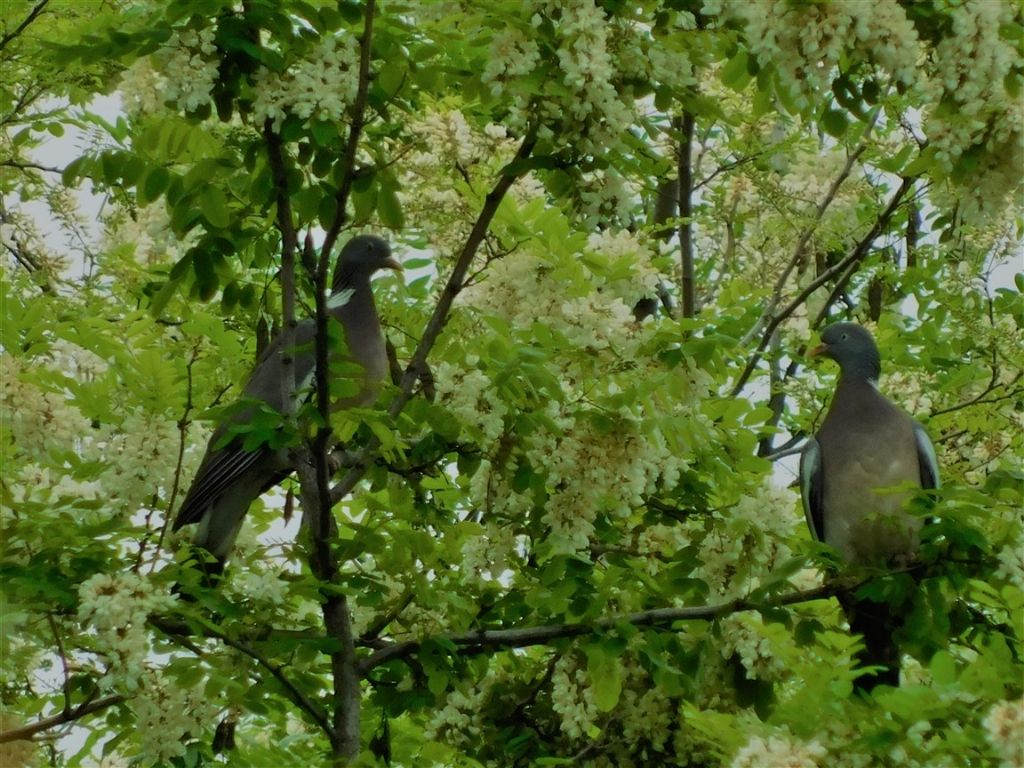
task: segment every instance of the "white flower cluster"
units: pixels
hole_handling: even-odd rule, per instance
[[[596,228],[609,222],[628,225],[638,208],[640,197],[640,185],[636,180],[628,178],[612,168],[585,173],[579,183],[580,209],[584,225],[589,228]]]
[[[129,703],[134,715],[143,760],[148,764],[164,764],[174,758],[181,758],[186,753],[185,738],[190,735],[199,736],[215,715],[217,710],[207,699],[201,688],[188,689],[164,679],[157,672],[151,671],[143,677],[143,685]]]
[[[31,501],[36,502],[51,502],[63,499],[91,501],[101,497],[103,493],[102,485],[96,481],[81,481],[66,473],[54,479],[54,473],[51,468],[32,463],[21,468],[17,474],[17,480],[11,484],[12,498],[17,502]]]
[[[622,736],[627,744],[636,744],[640,742],[649,742],[653,750],[662,751],[671,733],[675,714],[671,703],[664,691],[652,683],[648,678],[641,687],[624,687],[616,713],[622,720]]]
[[[505,89],[505,81],[530,74],[539,63],[540,55],[538,45],[512,26],[497,33],[492,40],[486,65],[482,75],[483,82],[489,84],[492,95],[500,96]]]
[[[488,376],[481,370],[470,367],[473,361],[467,361],[467,367],[457,367],[447,363],[441,363],[434,370],[437,397],[458,419],[461,424],[475,432],[474,436],[488,444],[496,442],[504,432],[504,420],[508,412],[508,407],[493,386]]]
[[[56,339],[51,346],[52,366],[57,370],[68,374],[80,381],[93,379],[107,371],[109,366],[106,361],[94,352],[64,339]]]
[[[153,57],[143,57],[134,60],[131,65],[122,72],[118,87],[123,107],[128,115],[149,115],[157,113],[164,108],[165,77],[157,70]]]
[[[1021,187],[1020,169],[1024,163],[1024,132],[1020,118],[1020,98],[1007,93],[1006,80],[1020,60],[1015,41],[1001,37],[1001,27],[1012,24],[1018,9],[1014,4],[976,0],[946,8],[953,30],[937,45],[934,55],[938,92],[932,100],[940,106],[927,117],[925,128],[930,144],[937,149],[936,158],[948,174],[965,153],[971,153],[977,165],[964,178],[961,189],[962,215],[970,221],[1005,211],[1004,201],[1009,193]]]
[[[1004,701],[992,707],[985,719],[983,724],[986,730],[986,736],[1001,758],[1000,768],[1020,768],[1024,763],[1024,698],[1013,701]]]
[[[516,536],[512,528],[491,522],[487,524],[481,533],[467,538],[461,549],[462,558],[461,571],[466,579],[481,585],[499,578],[513,563],[517,545]]]
[[[89,454],[103,459],[107,467],[101,479],[104,488],[113,506],[129,514],[146,505],[157,488],[169,488],[177,459],[177,448],[180,437],[176,423],[170,418],[138,407],[127,412],[122,423],[115,428],[106,428],[96,437]]]
[[[428,109],[420,118],[410,123],[408,130],[418,149],[409,154],[404,164],[402,203],[405,210],[419,219],[425,219],[431,223],[425,230],[433,250],[441,255],[458,253],[470,231],[477,214],[477,203],[464,189],[465,183],[487,185],[492,183],[491,176],[508,162],[515,154],[519,142],[509,137],[504,127],[493,123],[480,128],[473,127],[459,110]],[[542,195],[542,189],[530,174],[516,181],[511,191],[513,199],[524,201]]]
[[[1014,541],[1002,547],[997,557],[999,565],[996,571],[996,576],[1007,581],[1018,589],[1024,592],[1024,542]],[[1017,527],[1019,531],[1024,522],[1018,518]]]
[[[767,478],[753,495],[745,496],[723,513],[715,513],[721,519],[715,533],[704,539],[701,545],[702,553],[700,576],[709,586],[713,594],[723,598],[743,595],[756,586],[761,575],[769,573],[780,563],[789,558],[792,553],[785,541],[791,536],[798,521],[796,512],[797,496],[793,491],[776,486]],[[694,539],[698,539],[705,522],[696,521],[687,524]]]
[[[783,679],[787,669],[786,663],[775,654],[771,641],[764,632],[764,625],[758,616],[748,613],[737,613],[724,618],[721,623],[723,640],[720,649],[723,659],[731,658],[734,653],[738,655],[743,666],[753,678],[768,681]]]
[[[552,707],[561,718],[561,730],[571,739],[581,739],[588,736],[598,717],[597,707],[586,670],[581,668],[575,655],[563,655],[555,663],[551,679],[551,689]]]
[[[605,233],[591,238],[592,252],[604,258],[619,277],[603,280],[587,273],[581,262],[562,263],[536,256],[524,248],[491,265],[486,279],[463,292],[468,303],[482,312],[501,319],[516,331],[527,331],[539,324],[564,340],[568,352],[549,362],[549,370],[557,376],[565,399],[523,403],[519,407],[541,410],[550,429],[540,429],[519,438],[512,455],[493,438],[485,448],[488,457],[470,483],[474,501],[481,509],[515,520],[532,507],[532,500],[510,490],[509,481],[524,458],[532,467],[543,467],[549,495],[542,520],[551,532],[546,541],[556,553],[571,553],[587,548],[599,513],[624,518],[661,484],[674,485],[688,460],[661,430],[648,428],[651,420],[674,415],[697,426],[703,423],[693,407],[710,383],[697,371],[681,371],[676,381],[687,380],[690,400],[647,405],[644,401],[628,400],[616,410],[599,409],[601,416],[617,420],[615,430],[599,426],[589,402],[614,396],[633,384],[647,363],[635,359],[643,342],[654,329],[636,326],[629,303],[651,292],[660,277],[649,265],[651,255],[632,235]],[[473,369],[464,374],[454,367],[439,369],[438,388],[460,419],[483,436],[500,438],[511,401],[503,403],[489,377]],[[578,287],[567,291],[567,280]]]
[[[136,207],[130,216],[127,211],[121,210],[107,220],[107,225],[104,230],[105,247],[112,249],[118,247],[130,247],[137,262],[144,266],[166,264],[169,259],[178,257],[198,240],[198,233],[194,231],[189,233],[183,238],[177,236],[174,232],[166,206],[162,203]]]
[[[160,111],[166,103],[171,102],[179,109],[190,112],[212,103],[212,93],[218,77],[219,63],[215,41],[216,31],[212,26],[199,29],[176,29],[168,41],[151,56],[137,59],[122,73],[119,89],[125,109],[132,114],[152,114]]]
[[[215,31],[212,27],[206,27],[198,30],[186,29],[176,31],[172,36],[171,41],[154,55],[162,65],[161,71],[165,74],[163,91],[165,100],[175,102],[181,110],[189,112],[206,105],[212,105],[212,93],[218,77],[219,63],[216,46],[214,45]]]
[[[671,488],[688,464],[687,458],[676,454],[659,434],[649,435],[634,431],[637,425],[624,421],[613,433],[597,430],[586,418],[573,421],[562,416],[555,422],[564,428],[561,434],[541,434],[532,439],[525,453],[534,467],[546,466],[548,484],[551,489],[542,520],[551,530],[548,541],[554,552],[570,554],[587,548],[594,531],[594,523],[599,511],[623,518],[657,488],[659,480]]]
[[[489,686],[477,685],[467,693],[457,689],[450,692],[443,708],[435,711],[424,727],[424,738],[428,741],[434,741],[441,737],[452,746],[468,745],[476,742],[481,732],[480,712],[489,694]]]
[[[723,0],[705,0],[702,12],[741,21],[746,27],[746,41],[762,66],[774,65],[783,83],[790,88],[799,107],[804,109],[811,104],[815,92],[827,91],[842,59],[852,52],[870,60],[895,80],[908,85],[914,82],[921,49],[916,31],[898,0],[878,0],[867,6],[859,0],[837,0],[827,3],[794,4],[786,0],[750,0],[740,3],[730,3]]]
[[[563,123],[579,134],[578,146],[585,152],[597,152],[620,141],[622,135],[634,118],[632,107],[618,91],[615,84],[617,74],[609,38],[612,28],[603,10],[592,0],[534,0],[533,24],[543,23],[542,14],[551,19],[559,39],[559,46],[556,54],[561,71],[561,84],[569,90],[566,98],[550,98],[542,105],[548,122]]]
[[[103,681],[105,687],[135,692],[143,685],[147,661],[152,652],[152,647],[146,627],[147,616],[152,612],[167,610],[173,606],[174,598],[164,592],[157,593],[146,579],[132,572],[116,575],[98,573],[80,585],[78,619],[96,633],[95,649],[107,659],[109,666]]]
[[[0,360],[0,406],[6,415],[5,426],[10,432],[10,436],[20,452],[34,458],[42,459],[51,451],[63,451],[75,446],[81,437],[90,431],[92,425],[64,394],[46,390],[26,379],[33,373],[20,359],[5,353]]]
[[[291,63],[285,73],[281,74],[262,68],[255,74],[253,86],[254,94],[253,115],[257,125],[262,125],[265,120],[271,120],[275,129],[279,129],[287,113],[292,113],[307,121],[311,117],[330,122],[343,120],[346,111],[355,98],[358,86],[358,41],[351,35],[342,33],[336,36],[325,37],[301,59]]]
[[[782,735],[765,737],[753,736],[748,742],[735,756],[730,764],[730,768],[820,768],[826,764],[821,761],[826,757],[826,749],[816,741],[802,742],[794,740],[786,731]]]

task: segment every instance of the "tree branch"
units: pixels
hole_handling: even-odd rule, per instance
[[[324,732],[328,738],[333,740],[334,731],[325,711],[299,689],[284,673],[282,666],[274,664],[258,651],[245,643],[234,639],[227,635],[215,630],[211,632],[225,644],[250,657],[271,674],[281,685],[294,704],[307,713]]]
[[[49,1],[50,0],[40,0],[32,9],[24,20],[11,32],[0,38],[0,51],[2,51],[9,43],[22,34],[27,27],[42,13]]]
[[[405,658],[416,653],[427,639],[456,646],[465,654],[481,653],[493,649],[519,648],[550,643],[555,640],[585,635],[614,628],[622,623],[637,626],[664,627],[678,621],[713,620],[738,612],[758,610],[767,606],[778,607],[824,599],[855,589],[865,581],[854,584],[836,582],[809,590],[793,592],[765,600],[757,600],[748,596],[713,605],[675,608],[661,608],[602,618],[588,622],[569,623],[501,630],[484,630],[395,643],[379,649],[364,659],[359,666],[364,674],[376,667],[393,660]]]
[[[759,331],[765,322],[771,317],[781,300],[783,291],[792,272],[804,258],[807,245],[838,193],[839,189],[849,176],[855,163],[868,147],[863,141],[848,157],[844,166],[832,183],[823,198],[816,207],[813,219],[800,233],[792,257],[774,284],[771,298],[763,310],[760,317],[743,340],[744,344],[748,343]]]
[[[696,116],[691,111],[684,111],[682,117],[678,119],[677,127],[681,135],[677,157],[679,223],[678,227],[681,267],[682,315],[685,318],[693,318],[696,312],[696,298],[694,267],[693,228],[693,206],[692,201],[693,181],[692,149]]]
[[[317,410],[320,422],[311,446],[313,465],[311,472],[300,469],[303,511],[312,518],[310,567],[321,584],[321,610],[328,637],[337,642],[330,654],[333,686],[333,711],[330,725],[324,728],[330,740],[332,757],[336,764],[344,764],[357,756],[360,748],[360,678],[356,668],[355,644],[347,598],[337,587],[339,567],[330,542],[335,529],[332,508],[329,457],[332,431],[330,423],[331,404],[328,338],[327,280],[332,251],[347,218],[347,201],[356,174],[355,165],[367,104],[375,8],[375,0],[367,0],[364,9],[364,27],[360,42],[359,76],[356,94],[350,110],[351,123],[342,159],[343,175],[336,198],[337,210],[320,251],[315,278],[316,325],[315,346],[315,379]]]
[[[410,398],[421,373],[426,367],[426,359],[444,327],[455,298],[462,289],[464,280],[475,255],[505,194],[522,172],[520,168],[522,163],[531,153],[536,142],[537,126],[533,125],[529,128],[515,157],[504,170],[501,176],[487,195],[479,215],[458,257],[433,313],[425,328],[419,344],[401,379],[398,391],[389,409],[389,415],[394,419],[399,415]],[[350,492],[365,473],[380,444],[375,437],[370,439],[357,458],[354,465],[331,491],[332,502],[338,501]]]
[[[277,212],[277,225],[282,238],[280,279],[282,290],[282,329],[281,333],[282,399],[287,415],[290,415],[296,387],[294,372],[294,341],[297,322],[295,314],[295,257],[298,241],[291,208],[283,146],[280,135],[274,131],[272,123],[268,118],[264,126],[264,134],[275,193]]]
[[[878,217],[867,234],[859,241],[850,254],[832,267],[822,273],[802,290],[786,307],[772,317],[763,331],[761,339],[755,351],[751,356],[731,392],[732,397],[738,396],[751,376],[775,330],[806,301],[811,294],[834,278],[844,274],[850,268],[860,263],[868,253],[870,246],[886,226],[908,192],[916,181],[916,177],[903,177],[902,182],[886,207]],[[824,316],[819,315],[814,328]]]
[[[88,700],[73,710],[66,710],[56,715],[39,720],[34,723],[0,733],[0,744],[19,740],[29,740],[37,734],[67,723],[73,722],[95,712],[108,708],[124,701],[125,697],[121,695],[113,695],[102,699],[94,700]]]

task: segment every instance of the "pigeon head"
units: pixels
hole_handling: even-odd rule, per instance
[[[372,235],[360,235],[351,239],[342,249],[337,262],[332,283],[332,290],[336,291],[348,287],[353,287],[361,283],[368,284],[371,276],[378,270],[383,268],[402,271],[402,265],[392,256],[389,244],[382,238]]]
[[[812,357],[821,356],[827,357],[837,362],[843,376],[877,382],[881,372],[880,354],[873,338],[865,328],[853,323],[837,323],[826,328],[821,335],[822,343],[809,351],[808,355]]]

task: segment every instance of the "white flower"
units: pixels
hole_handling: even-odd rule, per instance
[[[825,764],[821,762],[826,755],[826,749],[816,741],[806,742],[798,742],[790,739],[787,734],[782,736],[771,736],[766,738],[755,736],[737,753],[730,764],[730,768],[819,768]]]
[[[1024,763],[1024,698],[1013,701],[1003,701],[993,706],[983,722],[987,738],[1001,758],[1000,768],[1020,768]]]

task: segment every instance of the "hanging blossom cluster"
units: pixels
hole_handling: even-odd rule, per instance
[[[216,31],[213,26],[200,29],[176,29],[165,44],[150,57],[137,59],[122,75],[120,90],[127,112],[147,114],[159,111],[165,103],[173,103],[176,108],[186,112],[192,112],[204,106],[212,106],[212,93],[217,81],[220,63],[215,42]]]
[[[490,695],[490,685],[484,684],[475,686],[467,693],[455,688],[449,693],[444,706],[436,710],[427,722],[424,729],[424,738],[428,741],[434,741],[440,738],[455,747],[477,745],[483,730],[483,724],[481,720],[481,713]]]
[[[561,731],[571,739],[578,740],[588,736],[598,719],[599,712],[587,671],[580,664],[579,658],[573,654],[567,654],[562,656],[555,662],[551,678],[551,692],[552,708],[561,717]]]
[[[987,218],[1005,211],[1006,196],[1021,188],[1020,168],[1024,165],[1024,132],[1020,118],[1020,97],[1007,92],[1007,80],[1019,62],[1016,41],[1002,38],[1001,28],[1012,24],[1020,9],[1013,3],[989,2],[970,2],[947,9],[952,26],[951,34],[944,37],[935,49],[936,78],[934,100],[939,106],[926,117],[925,131],[943,170],[949,174],[968,152],[975,163],[959,185],[957,200],[962,203],[961,215],[968,220]]]
[[[408,155],[403,165],[402,191],[401,195],[403,208],[416,221],[429,239],[433,250],[441,254],[454,254],[463,246],[478,213],[479,202],[465,192],[467,185],[478,194],[483,194],[493,182],[493,175],[513,158],[520,141],[510,136],[503,126],[491,123],[481,127],[473,126],[459,110],[430,109],[409,124],[408,131],[418,149]],[[522,203],[543,196],[543,187],[531,173],[516,180],[509,193],[514,202]]]
[[[992,707],[983,723],[986,730],[986,737],[1001,759],[1000,768],[1017,768],[1024,764],[1024,698],[1011,701],[1004,701]]]
[[[255,76],[253,86],[254,95],[253,116],[257,125],[261,125],[267,120],[271,121],[275,129],[279,129],[286,115],[292,113],[305,120],[312,118],[328,122],[337,122],[343,119],[348,108],[354,100],[358,89],[358,69],[359,45],[355,37],[345,32],[334,36],[325,37],[302,58],[291,63],[283,74],[262,67]]]
[[[753,494],[744,496],[735,504],[723,511],[713,513],[718,520],[713,533],[703,536],[705,521],[686,522],[686,533],[693,540],[701,540],[702,561],[697,575],[709,586],[712,595],[722,598],[740,597],[756,587],[761,577],[772,572],[776,566],[793,556],[786,542],[792,535],[798,519],[795,513],[797,506],[797,495],[789,489],[777,487],[768,479]]]
[[[674,485],[689,461],[660,427],[651,428],[652,419],[676,417],[693,429],[710,429],[695,408],[711,383],[701,371],[684,369],[672,373],[687,393],[677,401],[666,400],[655,405],[624,396],[616,407],[593,407],[627,391],[652,363],[639,354],[641,346],[654,329],[634,322],[631,307],[639,297],[652,295],[660,275],[647,265],[651,254],[630,234],[609,232],[591,237],[590,250],[613,263],[628,257],[636,269],[611,272],[616,276],[603,279],[585,272],[580,261],[560,262],[537,257],[524,248],[490,265],[486,279],[463,292],[467,303],[481,313],[501,319],[517,333],[527,333],[538,324],[558,336],[568,352],[545,363],[564,397],[519,403],[516,411],[535,410],[549,427],[514,437],[515,450],[508,450],[504,440],[517,393],[500,390],[494,373],[472,356],[463,367],[443,366],[437,370],[439,401],[456,414],[468,436],[482,443],[486,457],[471,481],[470,491],[475,505],[502,519],[522,519],[534,505],[532,495],[510,488],[517,468],[526,465],[544,470],[548,496],[541,521],[551,533],[544,538],[554,552],[571,553],[587,548],[600,513],[623,519],[660,485]],[[614,420],[614,430],[594,417],[598,416]]]
[[[838,0],[824,4],[794,4],[786,0],[751,0],[741,3],[732,3],[721,0],[705,0],[703,10],[705,14],[739,21],[745,25],[747,43],[762,66],[774,65],[784,86],[788,87],[801,109],[809,107],[816,92],[828,91],[841,60],[851,51],[873,62],[896,82],[909,85],[916,79],[916,68],[922,53],[916,30],[897,0],[877,0],[867,13],[861,0]]]
[[[149,658],[153,651],[146,625],[149,613],[169,610],[174,605],[174,598],[165,593],[155,591],[151,583],[137,574],[129,572],[121,574],[96,574],[81,585],[79,591],[78,619],[89,629],[95,632],[94,648],[107,659],[109,667],[102,681],[104,688],[134,692],[142,685]]]
[[[719,649],[724,660],[736,654],[747,671],[749,677],[767,681],[783,680],[788,670],[788,665],[778,656],[771,639],[765,631],[765,626],[758,616],[748,613],[737,613],[724,618],[721,623],[723,641]]]
[[[195,736],[202,734],[216,714],[216,709],[209,701],[201,687],[183,688],[178,681],[168,682],[151,669],[144,677],[142,686],[131,700],[129,705],[135,717],[135,723],[138,734],[141,756],[147,764],[165,764],[174,758],[182,758],[186,752],[185,738],[190,735]]]
[[[827,764],[823,761],[827,754],[825,748],[816,741],[806,742],[797,741],[783,731],[782,735],[765,737],[755,736],[737,753],[730,764],[730,768],[764,768],[768,766],[776,766],[788,768],[821,768]]]
[[[26,366],[21,359],[5,353],[0,362],[4,374],[0,378],[0,405],[7,416],[6,425],[12,441],[22,454],[42,460],[52,451],[66,450],[76,445],[81,436],[90,433],[91,423],[68,399],[65,394],[45,389],[31,381],[34,371],[32,366]]]
[[[533,0],[524,8],[534,29],[550,23],[556,37],[557,47],[554,60],[545,62],[530,30],[509,28],[499,31],[492,40],[482,78],[493,94],[502,96],[509,110],[508,121],[510,126],[521,130],[526,124],[532,87],[520,88],[516,80],[535,74],[546,65],[557,69],[558,88],[549,89],[539,105],[548,132],[552,124],[565,126],[583,152],[596,152],[620,141],[623,132],[633,121],[632,98],[620,92],[621,62],[616,59],[612,36],[622,34],[638,39],[628,27],[611,20],[593,0]]]

